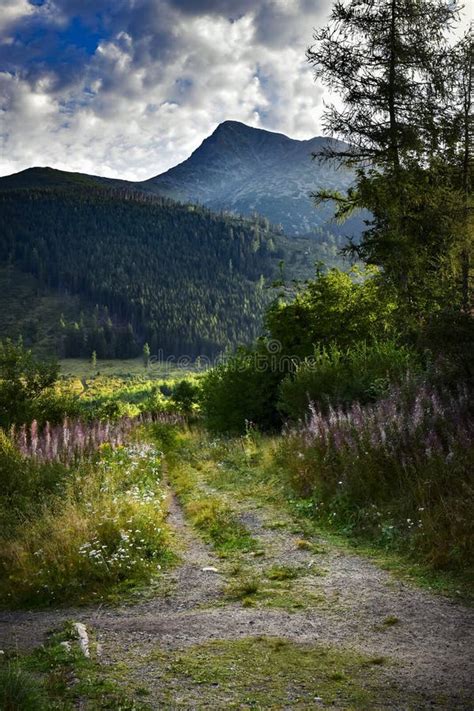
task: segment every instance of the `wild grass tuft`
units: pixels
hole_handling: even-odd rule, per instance
[[[270,580],[280,581],[287,580],[291,580],[297,578],[302,572],[300,568],[292,566],[286,565],[274,565],[265,572],[266,577]]]
[[[0,667],[0,708],[3,711],[46,711],[50,708],[46,694],[42,685],[33,675],[21,669],[17,664],[8,661],[3,663]]]
[[[244,601],[252,596],[256,595],[259,591],[260,587],[260,582],[256,577],[250,576],[244,576],[238,578],[230,583],[226,592],[226,597],[231,600],[237,601],[239,600]]]
[[[185,504],[185,509],[192,522],[202,533],[205,539],[209,540],[220,553],[242,550],[251,550],[254,546],[254,541],[246,527],[239,522],[231,508],[222,500],[213,494],[212,496],[203,496]]]

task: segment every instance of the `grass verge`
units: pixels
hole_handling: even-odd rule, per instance
[[[43,495],[38,492],[40,499],[34,506],[23,500],[15,512],[16,526],[10,516],[10,526],[4,531],[0,540],[0,604],[10,607],[48,605],[68,602],[83,603],[93,600],[114,600],[118,595],[149,582],[160,573],[161,568],[171,563],[173,558],[170,534],[166,521],[167,509],[165,493],[161,480],[161,452],[146,444],[135,444],[113,450],[106,445],[94,461],[86,462],[71,470],[65,469],[58,491],[53,489]],[[0,507],[8,507],[9,498],[0,497]],[[19,470],[18,488],[23,487]]]
[[[44,646],[27,655],[23,655],[15,653],[7,654],[0,664],[0,707],[6,711],[72,711],[77,708],[89,709],[95,711],[114,709],[121,711],[148,711],[152,708],[144,701],[140,701],[140,696],[146,695],[147,690],[140,686],[124,684],[124,676],[120,668],[109,665],[105,666],[100,664],[97,656],[97,647],[93,640],[90,646],[91,656],[87,659],[79,649],[72,625],[66,624],[62,630],[51,635]]]

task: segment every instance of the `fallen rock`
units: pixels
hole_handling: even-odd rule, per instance
[[[79,646],[84,656],[90,658],[89,639],[86,627],[83,623],[74,623],[73,626],[77,634],[78,638]]]

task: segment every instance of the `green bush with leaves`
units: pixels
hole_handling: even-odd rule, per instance
[[[0,426],[8,428],[13,424],[19,424],[27,422],[34,418],[39,399],[57,380],[59,369],[57,362],[41,362],[34,357],[31,351],[24,348],[21,342],[15,343],[8,339],[0,343]]]
[[[318,269],[315,278],[290,291],[289,295],[280,294],[267,311],[266,324],[271,338],[281,344],[281,351],[283,355],[304,358],[312,355],[315,345],[327,346],[334,343],[344,349],[361,340],[369,341],[376,339],[389,338],[393,336],[393,314],[396,307],[388,291],[382,289],[378,270],[369,268],[365,270],[354,267],[348,272],[333,268],[324,273]]]
[[[349,272],[333,269],[324,273],[318,269],[315,279],[287,295],[280,294],[268,310],[266,319],[269,337],[261,339],[253,350],[242,349],[224,363],[207,373],[203,381],[202,408],[209,429],[216,432],[243,433],[249,421],[265,431],[281,425],[282,416],[303,417],[310,399],[341,402],[370,398],[386,389],[387,383],[393,376],[397,378],[407,370],[411,358],[409,350],[396,345],[393,339],[392,315],[395,307],[386,291],[381,289],[377,271],[354,269]]]
[[[224,363],[207,372],[202,381],[201,403],[207,427],[214,432],[229,432],[239,434],[245,432],[246,427],[250,422],[263,429],[273,429],[281,422],[276,407],[278,387],[282,374],[273,368],[271,357],[265,349],[252,351],[241,349]]]
[[[177,408],[183,415],[189,415],[195,408],[197,404],[199,392],[199,389],[197,385],[189,380],[183,379],[175,384],[173,388],[171,397]]]
[[[335,344],[325,347],[316,348],[312,357],[307,359],[299,366],[294,374],[288,374],[280,385],[279,410],[294,420],[303,418],[309,413],[309,403],[315,403],[321,408],[326,409],[328,405],[346,405],[356,401],[367,403],[386,393],[392,383],[399,382],[408,371],[414,370],[418,367],[417,356],[409,347],[398,345],[394,340],[369,343],[362,341],[349,348],[341,349]]]

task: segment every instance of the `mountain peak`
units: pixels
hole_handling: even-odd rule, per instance
[[[333,233],[339,228],[328,225],[327,221],[331,216],[331,207],[321,207],[316,211],[309,194],[319,188],[347,189],[353,179],[353,174],[343,169],[337,170],[334,162],[318,164],[312,160],[312,154],[327,143],[329,139],[317,137],[304,140],[293,139],[283,134],[251,126],[235,120],[226,120],[218,125],[187,160],[163,174],[150,179],[141,184],[148,190],[179,201],[203,204],[214,210],[228,210],[245,215],[259,213],[275,224],[281,224],[288,234],[306,234],[317,228],[322,234],[326,229]]]
[[[271,139],[283,139],[287,141],[296,140],[290,138],[281,132],[277,132],[261,127],[252,126],[236,120],[225,120],[218,125],[210,137],[218,135],[228,134],[233,136],[260,137],[267,137]]]
[[[226,120],[217,125],[214,133],[218,131],[235,130],[250,130],[254,128],[242,122],[235,120]]]

